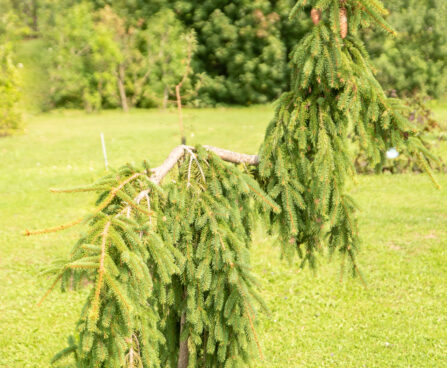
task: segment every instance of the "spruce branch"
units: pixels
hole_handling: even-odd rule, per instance
[[[246,313],[248,317],[251,329],[254,336],[255,340],[261,360],[264,360],[264,358],[261,346],[256,332],[250,312],[246,306]]]
[[[63,275],[63,272],[61,272],[54,281],[52,285],[50,287],[46,292],[44,295],[37,304],[37,306],[40,306],[43,302],[53,290],[56,286],[58,282],[62,279]]]
[[[51,188],[49,189],[51,193],[69,193],[88,192],[92,192],[96,191],[101,190],[101,189],[106,190],[110,189],[110,187],[99,187],[94,185],[90,185],[90,186],[81,187],[77,188],[62,189],[56,188]]]
[[[108,197],[104,200],[102,204],[95,208],[93,212],[89,217],[95,216],[105,209],[115,198],[126,185],[142,175],[141,173],[136,173],[131,176],[112,189]],[[66,224],[60,225],[56,227],[44,229],[33,231],[26,230],[23,235],[27,236],[44,234],[49,233],[61,231],[77,225],[84,221],[85,217],[82,217],[78,219]],[[130,201],[129,200],[128,204],[141,211],[149,215],[151,215],[147,211],[139,207]]]
[[[198,160],[197,159],[196,154],[187,146],[185,146],[185,150],[189,153],[190,157],[190,159],[188,171],[188,182],[187,186],[189,187],[190,186],[191,168],[191,167],[193,160],[195,161],[198,167],[204,182],[206,182],[206,179],[204,173]]]
[[[129,338],[125,341],[129,344],[129,351],[126,356],[126,368],[143,368],[143,363],[141,359],[140,349],[140,345],[138,339],[138,337],[134,334]]]
[[[187,153],[192,153],[196,150],[193,146],[179,145],[172,150],[162,165],[152,170],[152,174],[151,181],[156,184],[160,184],[163,179],[175,166],[184,156]],[[237,164],[244,164],[256,166],[259,165],[259,156],[236,152],[208,145],[202,146],[208,151],[212,152],[225,161]],[[144,194],[140,195],[144,197]]]
[[[90,312],[90,316],[89,317],[92,322],[96,322],[98,318],[98,313],[100,301],[100,293],[103,285],[103,281],[105,272],[105,260],[107,249],[107,240],[109,233],[109,229],[111,225],[111,221],[108,221],[106,224],[102,233],[101,250],[101,254],[100,258],[99,269],[95,290],[94,298],[92,304],[92,308]]]
[[[78,219],[68,223],[51,228],[49,228],[38,230],[33,231],[25,230],[24,234],[23,235],[25,236],[38,235],[56,232],[64,230],[77,225],[81,223],[84,219],[84,217],[82,217]]]

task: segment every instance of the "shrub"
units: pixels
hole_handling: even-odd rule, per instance
[[[0,136],[8,135],[18,129],[22,120],[20,105],[22,95],[21,90],[21,78],[18,67],[13,60],[14,52],[13,45],[13,41],[22,36],[27,31],[20,26],[17,17],[5,7],[3,14],[0,14]]]

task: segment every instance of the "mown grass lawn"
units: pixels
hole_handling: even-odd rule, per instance
[[[362,209],[360,215],[361,233],[365,243],[358,260],[368,281],[366,290],[358,280],[348,278],[341,284],[339,280],[339,264],[336,259],[329,263],[323,257],[317,274],[282,262],[275,242],[258,229],[253,249],[253,265],[262,283],[263,293],[272,313],[258,316],[258,332],[265,360],[256,362],[255,367],[408,367],[447,368],[447,175],[437,175],[443,189],[437,191],[425,175],[383,175],[358,177],[358,183],[350,188]],[[110,165],[117,167],[126,162],[139,162],[146,158],[156,166],[180,140],[175,112],[136,111],[127,115],[117,112],[105,112],[98,115],[88,115],[78,112],[55,113],[30,118],[25,134],[0,140],[0,368],[48,367],[52,355],[65,346],[65,338],[72,332],[86,292],[62,294],[57,290],[38,308],[36,303],[51,283],[50,279],[38,275],[41,270],[55,259],[67,255],[79,230],[74,229],[61,233],[25,238],[19,234],[25,229],[40,228],[66,222],[87,212],[93,198],[89,195],[55,195],[48,192],[49,187],[67,187],[94,181],[104,173],[99,133],[105,133]],[[185,116],[188,144],[205,143],[254,154],[264,134],[264,129],[272,115],[272,107],[254,107],[208,110],[185,110]],[[435,107],[439,118],[447,122],[447,105],[440,104]],[[447,159],[446,143],[435,148]]]

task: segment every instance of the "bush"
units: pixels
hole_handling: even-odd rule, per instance
[[[196,31],[199,45],[196,55],[194,65],[195,71],[205,75],[204,84],[200,92],[202,103],[206,105],[220,103],[254,104],[267,102],[277,98],[287,85],[287,49],[281,38],[281,17],[269,0],[253,1],[246,0],[237,2],[209,0],[207,1],[179,1],[175,3],[174,8],[179,18],[187,27],[191,27]]]
[[[447,92],[447,2],[443,0],[395,0],[389,4],[391,13],[388,20],[398,32],[397,38],[388,38],[383,34],[371,33],[367,34],[367,45],[370,50],[373,63],[376,68],[379,80],[386,89],[398,91],[399,95],[409,95],[420,92],[425,93],[432,97],[438,98]]]
[[[18,68],[13,61],[13,50],[11,41],[17,38],[22,29],[17,26],[17,18],[13,16],[9,11],[0,16],[0,136],[8,135],[19,128],[22,118],[20,107],[21,96],[20,83],[21,80]]]
[[[19,128],[22,120],[22,116],[20,111],[19,104],[21,96],[20,89],[20,78],[17,67],[13,63],[11,57],[11,48],[7,45],[2,45],[0,48],[0,111],[0,136],[8,135]]]

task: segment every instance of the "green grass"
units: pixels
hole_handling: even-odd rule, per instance
[[[278,246],[259,229],[253,249],[253,265],[262,283],[262,290],[272,313],[258,316],[258,333],[265,359],[256,363],[255,367],[407,367],[422,368],[447,367],[447,206],[447,176],[437,175],[443,189],[437,191],[425,175],[361,176],[351,190],[363,211],[359,214],[364,245],[358,258],[369,285],[366,290],[357,279],[345,278],[344,283],[339,283],[339,261],[322,259],[317,274],[280,261]],[[56,225],[78,217],[91,208],[93,198],[89,194],[55,195],[48,192],[49,187],[65,187],[92,182],[104,173],[99,133],[105,133],[110,165],[117,167],[126,162],[139,162],[146,158],[156,166],[180,140],[175,112],[137,111],[127,115],[117,112],[88,115],[78,112],[60,112],[30,118],[25,135],[0,139],[0,366],[9,368],[48,367],[52,355],[65,346],[65,339],[72,331],[87,292],[62,294],[55,290],[39,309],[36,304],[52,281],[39,275],[40,270],[57,258],[66,257],[80,229],[28,238],[19,235],[24,230]],[[271,107],[185,110],[185,118],[189,144],[205,143],[254,154],[272,115]],[[447,106],[441,104],[435,108],[439,118],[447,122]],[[444,143],[440,143],[439,152],[447,152]]]

